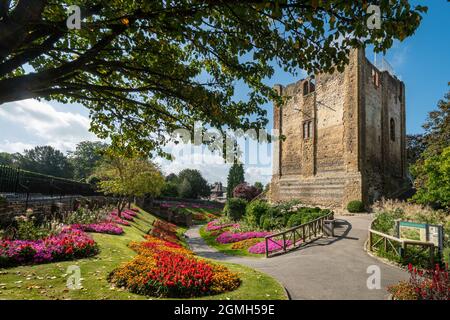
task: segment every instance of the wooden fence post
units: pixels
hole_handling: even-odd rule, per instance
[[[268,242],[268,238],[265,238],[265,248],[266,258],[268,258],[269,254]]]

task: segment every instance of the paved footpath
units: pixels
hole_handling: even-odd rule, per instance
[[[292,299],[384,299],[388,298],[387,286],[409,278],[407,272],[383,263],[367,254],[363,248],[371,218],[368,214],[367,216],[348,216],[336,217],[335,238],[322,238],[298,250],[293,251],[286,254],[270,258],[235,257],[223,254],[206,244],[199,234],[200,226],[195,226],[189,229],[186,233],[190,247],[197,255],[218,260],[246,265],[271,275],[282,283],[289,293]],[[381,275],[381,289],[368,290],[367,285],[367,268],[372,265],[380,266]]]

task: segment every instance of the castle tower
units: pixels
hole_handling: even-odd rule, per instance
[[[283,106],[274,105],[274,126],[285,139],[274,143],[273,154],[273,171],[270,196],[272,201],[299,199],[306,203],[342,207],[352,200],[362,200],[366,205],[384,196],[392,196],[407,188],[406,163],[405,94],[404,83],[386,71],[381,71],[368,61],[362,50],[352,50],[349,58],[349,62],[344,71],[331,74],[317,74],[314,79],[308,78],[286,86],[276,85],[275,89],[284,97],[289,97]]]

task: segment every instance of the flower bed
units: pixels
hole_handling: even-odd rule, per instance
[[[103,222],[104,223],[90,224],[82,224],[72,225],[73,228],[76,228],[86,232],[106,233],[108,234],[119,235],[124,233],[122,232],[124,232],[122,228],[113,223]]]
[[[238,228],[239,226],[240,225],[236,223],[222,224],[219,223],[219,220],[213,220],[207,224],[206,229],[208,231],[213,231],[222,229],[227,228]]]
[[[254,245],[248,249],[249,254],[250,253],[257,254],[264,254],[266,251],[265,244],[265,240]],[[282,250],[283,241],[281,240],[272,240],[268,242],[268,248],[269,252],[274,252]],[[288,240],[287,239],[286,244],[288,246],[292,244],[292,241]]]
[[[234,244],[230,247],[234,250],[238,250],[247,249],[252,246],[256,244],[261,242],[261,239],[259,238],[251,238],[253,239],[248,239],[233,243]]]
[[[192,252],[178,244],[147,235],[145,243],[134,243],[130,245],[138,254],[135,258],[126,264],[114,270],[108,277],[109,281],[119,287],[124,287],[131,292],[153,296],[172,297],[193,297],[224,292],[236,289],[241,284],[237,275],[230,272],[227,268],[213,264],[195,257]]]
[[[150,231],[150,235],[167,241],[175,243],[179,243],[181,241],[180,240],[177,233],[177,226],[171,223],[166,222],[161,220],[156,220],[152,223],[153,227]]]
[[[131,210],[125,210],[121,212],[120,216],[119,218],[118,211],[116,210],[110,213],[111,216],[116,217],[120,219],[124,219],[128,221],[134,221],[134,217],[138,216],[137,215],[136,212],[135,212]]]
[[[409,281],[402,281],[395,285],[388,287],[388,291],[392,294],[394,299],[399,300],[450,300],[450,281],[448,269],[448,265],[443,270],[437,263],[434,269],[425,271],[416,269],[409,263],[408,268],[410,275]]]
[[[110,214],[110,216],[104,221],[107,222],[114,223],[126,226],[130,226],[130,224],[129,222],[125,220],[120,218],[120,217]]]
[[[0,240],[0,267],[4,267],[27,264],[35,264],[55,261],[70,260],[78,258],[82,258],[92,256],[98,253],[98,247],[92,238],[87,234],[81,230],[74,228],[66,227],[57,235],[34,241],[26,240]]]
[[[227,231],[218,236],[216,239],[217,242],[223,244],[238,242],[243,240],[255,238],[263,238],[268,235],[270,235],[270,232],[261,232],[257,231],[245,232],[235,232],[237,233]]]

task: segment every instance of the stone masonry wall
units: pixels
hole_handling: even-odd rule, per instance
[[[274,145],[274,166],[270,198],[272,202],[296,198],[308,203],[343,207],[351,200],[360,200],[369,203],[401,186],[405,176],[405,162],[404,87],[401,82],[387,73],[376,71],[365,57],[363,50],[353,50],[349,58],[349,63],[344,72],[336,72],[332,74],[320,74],[315,76],[315,91],[304,94],[305,88],[309,88],[310,77],[284,87],[277,84],[277,90],[289,100],[282,106],[274,106],[274,128],[280,131],[287,139]],[[312,135],[305,138],[303,130],[305,121],[313,122]],[[395,140],[391,139],[389,130],[391,119],[395,122]],[[379,72],[378,82],[375,86],[373,72]]]

